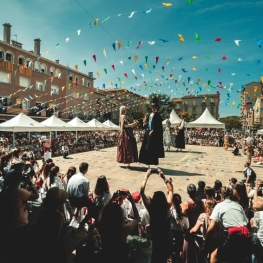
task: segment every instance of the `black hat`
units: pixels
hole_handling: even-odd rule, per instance
[[[151,101],[151,105],[157,106],[158,108],[159,104],[159,99],[157,97],[153,97]]]

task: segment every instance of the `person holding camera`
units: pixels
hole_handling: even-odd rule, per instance
[[[140,191],[141,196],[144,204],[149,213],[150,217],[150,221],[152,240],[152,250],[151,263],[166,263],[168,258],[171,258],[172,254],[172,236],[170,226],[170,209],[172,205],[173,197],[173,186],[171,180],[166,179],[161,169],[157,169],[157,174],[163,179],[165,184],[167,188],[168,194],[166,198],[164,192],[160,191],[156,191],[150,201],[145,194],[145,190],[146,184],[153,170],[148,169],[146,173],[145,178],[142,183]]]
[[[25,189],[19,187],[25,178],[22,171],[21,167],[17,167],[17,165],[13,165],[7,174],[5,180],[5,185],[3,190],[0,195],[0,206],[3,213],[0,218],[0,247],[7,256],[11,262],[17,262],[21,260],[21,256],[27,258],[30,256],[28,248],[30,244],[30,230],[28,220],[28,216],[27,201],[34,200],[38,199],[38,193],[36,188],[32,184],[28,179],[25,183]]]
[[[101,237],[102,245],[102,262],[112,262],[119,263],[128,262],[128,251],[126,242],[127,236],[132,234],[138,225],[140,219],[139,214],[132,196],[129,191],[118,191],[113,194],[111,199],[102,209],[99,216],[98,223],[98,229]],[[123,198],[124,195],[131,203],[134,215],[133,220],[126,224],[124,224],[123,213],[119,200]]]

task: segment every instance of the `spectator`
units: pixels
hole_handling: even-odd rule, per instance
[[[0,171],[2,174],[5,179],[5,177],[6,175],[10,169],[11,165],[12,165],[13,157],[13,152],[9,152],[9,153],[3,156],[2,156],[0,164]]]
[[[237,183],[237,179],[232,177],[233,178],[229,179],[229,187],[232,187],[230,188],[235,189],[236,183]]]
[[[206,237],[207,230],[211,222],[210,217],[214,208],[216,205],[216,200],[214,199],[206,199],[204,206],[205,206],[205,212],[200,214],[197,221],[195,225],[190,231],[190,233],[197,233],[200,229],[203,236],[204,241]],[[211,253],[212,252],[221,244],[224,233],[224,229],[221,223],[222,222],[217,222],[211,239],[211,242],[209,243],[206,251],[202,251],[202,249],[199,255],[199,257],[206,257],[207,253]]]
[[[63,179],[62,184],[63,182],[64,189],[67,189],[68,182],[72,176],[76,174],[76,167],[72,166],[71,165],[68,169],[68,170],[64,176]]]
[[[187,187],[187,192],[190,198],[189,200],[182,205],[182,212],[187,215],[187,216],[189,220],[189,226],[191,229],[195,225],[198,218],[200,214],[205,212],[203,202],[195,197],[196,193],[196,186],[193,184],[189,184]],[[194,258],[194,254],[193,251],[194,247],[193,240],[192,236],[186,234],[183,247],[182,261],[185,262],[193,262]]]
[[[12,163],[19,163],[23,162],[22,158],[23,154],[23,151],[19,148],[18,148],[14,150],[13,153],[13,158]]]
[[[44,183],[46,189],[49,189],[53,187],[57,187],[61,189],[63,189],[63,186],[61,180],[58,176],[59,171],[59,167],[57,166],[53,166],[50,171],[49,175],[46,179]]]
[[[150,217],[150,221],[152,237],[152,250],[151,263],[166,263],[168,258],[171,258],[172,254],[172,238],[170,228],[170,208],[172,204],[173,192],[173,186],[171,182],[165,178],[163,173],[160,169],[156,170],[159,175],[164,181],[167,187],[168,194],[166,198],[164,193],[160,191],[155,192],[151,201],[146,197],[145,193],[145,189],[147,181],[151,174],[151,169],[148,169],[145,176],[145,179],[143,180],[140,192],[144,204],[149,213]]]
[[[215,194],[215,198],[217,201],[221,201],[221,197],[220,192],[221,192],[222,182],[218,180],[217,179],[214,183],[214,187],[213,187]]]
[[[227,238],[225,242],[220,245],[217,249],[212,252],[211,257],[211,263],[222,262],[222,261],[241,262],[247,256],[249,255],[250,242],[249,235],[249,231],[247,227],[248,222],[246,216],[242,207],[237,203],[233,199],[233,189],[226,187],[222,187],[221,190],[222,202],[216,205],[210,217],[210,224],[207,231],[204,247],[208,250],[213,234],[217,222],[221,221],[225,229],[227,229]]]
[[[102,262],[112,262],[119,263],[128,262],[128,252],[126,246],[126,242],[127,236],[133,232],[136,227],[138,227],[139,219],[139,215],[135,204],[130,193],[127,191],[127,199],[131,202],[134,213],[134,217],[133,221],[129,222],[128,224],[124,224],[123,217],[123,213],[121,208],[116,201],[119,197],[119,193],[114,193],[112,198],[102,209],[99,216],[98,225],[99,232],[101,237],[102,245]]]
[[[201,200],[206,198],[204,191],[205,186],[205,182],[203,181],[199,181],[198,183],[198,187],[196,192],[196,196],[195,197],[200,200]]]
[[[246,214],[249,206],[249,199],[247,194],[246,185],[244,183],[240,182],[238,182],[237,184],[236,182],[235,189],[233,191],[233,200],[237,201],[242,207]]]
[[[14,165],[6,175],[5,186],[0,195],[0,206],[4,214],[0,218],[0,240],[1,238],[0,246],[3,251],[7,254],[11,262],[19,262],[21,259],[21,255],[26,258],[30,258],[30,251],[28,247],[30,243],[30,232],[28,220],[27,200],[34,200],[38,198],[38,194],[37,189],[32,186],[28,186],[28,190],[20,188],[19,187],[22,181],[22,171],[19,171]]]
[[[206,198],[205,199],[211,198],[215,199],[215,192],[213,188],[209,186],[205,186],[205,189],[204,190]]]
[[[172,262],[178,262],[183,250],[184,236],[188,230],[189,228],[189,221],[186,215],[182,213],[181,202],[182,204],[181,197],[179,194],[175,193],[173,196],[172,206],[170,210],[171,212],[171,216],[170,220],[172,233],[173,237],[173,255]]]
[[[37,262],[42,263],[51,261],[54,262],[66,262],[66,254],[62,232],[64,220],[64,215],[60,211],[62,206],[66,201],[68,196],[65,190],[60,189],[57,187],[51,187],[47,192],[46,198],[43,201],[43,208],[38,218],[37,223],[34,229],[33,236],[33,240],[37,240],[37,242],[34,242],[31,250],[33,253],[33,258],[37,259]],[[39,248],[44,248],[43,253],[39,254]]]
[[[67,193],[69,194],[69,198],[70,204],[74,207],[80,208],[87,207],[88,209],[88,213],[79,225],[80,229],[85,231],[88,229],[85,225],[92,216],[92,210],[94,207],[93,203],[89,200],[90,194],[90,181],[84,176],[87,174],[88,170],[88,163],[84,162],[82,162],[79,167],[79,173],[72,176],[69,181],[67,187]]]

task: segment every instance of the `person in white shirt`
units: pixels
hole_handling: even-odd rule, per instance
[[[94,205],[89,198],[90,182],[85,176],[87,174],[88,170],[88,163],[84,162],[82,162],[79,167],[79,173],[76,174],[71,177],[68,182],[67,188],[67,192],[69,195],[69,201],[71,205],[71,206],[79,208],[87,207],[88,209],[88,213],[80,224],[80,228],[85,227],[85,222],[86,224],[91,217],[92,219],[92,210],[94,207]]]

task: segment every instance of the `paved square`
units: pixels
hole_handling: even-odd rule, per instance
[[[191,145],[186,145],[186,149],[182,152],[176,152],[174,147],[171,152],[165,152],[165,158],[160,160],[159,166],[167,177],[173,177],[174,191],[180,194],[185,201],[187,197],[186,188],[189,183],[197,184],[199,180],[204,180],[208,186],[213,186],[215,179],[222,181],[223,185],[228,185],[228,178],[235,177],[239,180],[244,176],[240,173],[235,173],[236,170],[243,170],[246,157],[245,155],[239,156],[233,156],[230,150],[226,151],[220,147],[201,146]],[[146,171],[146,165],[138,163],[131,164],[132,170],[126,169],[124,165],[116,162],[116,146],[95,151],[75,154],[70,155],[67,160],[60,157],[53,158],[54,162],[60,167],[62,173],[66,172],[68,167],[72,165],[78,169],[79,164],[84,161],[89,163],[89,169],[87,177],[91,182],[91,190],[94,189],[97,177],[101,175],[105,175],[110,185],[110,191],[113,192],[121,188],[125,188],[130,190],[130,192],[139,191],[143,179]],[[154,191],[161,190],[166,191],[165,185],[158,175],[153,173],[148,181],[146,189],[147,195],[152,195]],[[261,175],[261,170],[263,166],[252,164],[252,167],[255,171],[259,179]],[[140,149],[140,145],[138,145],[138,150]]]

